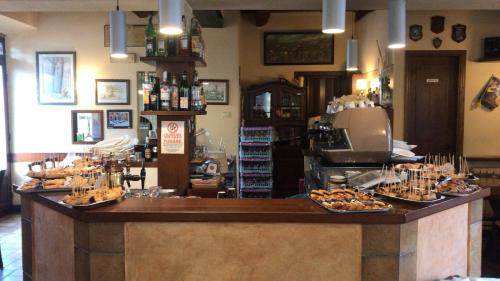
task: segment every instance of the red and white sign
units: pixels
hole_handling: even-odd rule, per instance
[[[184,121],[161,121],[161,154],[184,154]]]

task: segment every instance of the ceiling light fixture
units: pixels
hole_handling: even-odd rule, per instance
[[[184,5],[183,0],[158,0],[159,14],[159,31],[164,34],[171,35],[178,35],[182,33],[182,23],[183,7]]]
[[[351,30],[352,28],[352,35],[351,39],[347,40],[347,45],[346,64],[346,70],[349,71],[358,71],[358,43],[356,39],[354,39],[355,17],[355,12],[353,12],[352,18],[353,20]]]
[[[388,24],[389,36],[388,47],[391,49],[395,49],[404,48],[406,45],[406,0],[389,0],[388,19]]]
[[[110,39],[110,53],[111,57],[118,58],[123,58],[127,57],[127,37],[126,14],[125,12],[119,10],[119,0],[117,0],[116,11],[109,11]]]
[[[322,0],[322,33],[332,34],[343,33],[345,30],[345,24],[346,4],[346,0]]]

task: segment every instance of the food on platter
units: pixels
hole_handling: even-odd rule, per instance
[[[63,200],[64,203],[74,206],[79,205],[88,205],[101,202],[115,200],[123,196],[123,191],[121,187],[115,187],[111,188],[105,187],[99,188],[89,188],[87,189],[81,188],[71,194],[65,196]]]
[[[52,179],[48,180],[45,180],[43,183],[44,189],[45,189],[64,188],[65,180],[66,179]]]
[[[458,177],[456,177],[448,181],[444,181],[437,185],[436,190],[439,192],[453,195],[453,193],[462,194],[469,194],[474,192],[480,190],[480,187],[476,185],[470,184],[466,182]]]
[[[377,199],[367,193],[359,192],[349,189],[334,189],[330,191],[319,189],[313,189],[310,194],[311,199],[329,210],[346,212],[353,211],[374,211],[389,210],[393,206]]]
[[[32,179],[28,181],[23,183],[21,186],[21,189],[24,190],[34,189],[42,186],[42,182],[38,179]]]

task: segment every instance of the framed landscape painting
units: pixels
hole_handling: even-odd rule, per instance
[[[206,100],[208,105],[229,105],[228,97],[229,99],[229,80],[217,79],[200,79],[200,83],[202,84],[203,92],[205,95]]]
[[[303,65],[330,64],[334,64],[334,38],[332,34],[325,34],[320,31],[304,31],[302,32],[268,32],[264,33],[264,65]]]
[[[130,80],[120,79],[96,79],[96,105],[130,105]]]
[[[76,52],[36,52],[37,87],[39,104],[76,104]]]

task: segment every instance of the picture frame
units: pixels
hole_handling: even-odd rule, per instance
[[[72,134],[71,139],[73,144],[94,144],[104,139],[103,116],[103,110],[72,110],[71,113],[72,130]]]
[[[264,65],[311,65],[334,64],[334,38],[333,34],[325,34],[320,31],[297,31],[295,32],[265,32],[263,40],[264,46]]]
[[[202,85],[206,100],[208,105],[229,105],[229,80],[225,79],[200,79],[200,84]]]
[[[130,105],[130,80],[126,79],[95,79],[95,105]]]
[[[39,104],[52,105],[74,105],[77,103],[76,86],[76,52],[60,52],[44,51],[42,52],[36,52],[36,67],[38,100]]]
[[[129,129],[133,128],[133,117],[132,110],[124,109],[118,109],[116,110],[107,110],[107,128],[110,129]]]

